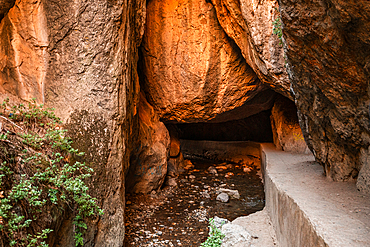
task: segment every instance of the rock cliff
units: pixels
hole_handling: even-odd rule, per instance
[[[105,0],[91,1],[24,1],[16,0],[15,5],[3,18],[0,25],[0,88],[1,98],[8,96],[14,99],[28,100],[34,97],[40,103],[45,102],[46,106],[55,107],[57,115],[64,120],[76,147],[87,153],[86,162],[96,171],[90,182],[92,195],[98,199],[99,205],[106,211],[101,218],[90,222],[85,238],[85,246],[122,246],[124,237],[125,175],[129,166],[130,151],[133,147],[132,134],[136,127],[133,123],[136,117],[139,94],[139,85],[137,72],[138,50],[144,29],[146,1],[109,1]],[[60,229],[55,229],[55,234],[50,241],[55,246],[74,246],[72,220],[66,218]],[[0,14],[7,12],[2,9]]]
[[[316,159],[325,167],[326,175],[337,181],[344,181],[358,178],[358,188],[364,190],[369,190],[370,179],[369,174],[369,150],[370,138],[369,121],[370,35],[368,31],[370,27],[370,1],[330,1],[326,0],[302,1],[279,0],[282,20],[284,24],[284,33],[286,53],[288,60],[288,70],[299,113],[301,126],[309,145],[314,152]]]

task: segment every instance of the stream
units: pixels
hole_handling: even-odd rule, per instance
[[[263,209],[265,203],[264,196],[264,188],[259,173],[259,167],[253,166],[247,168],[237,164],[229,163],[223,163],[200,159],[192,160],[194,168],[179,176],[177,187],[165,187],[161,191],[147,195],[133,195],[127,194],[126,200],[125,223],[126,228],[125,247],[136,246],[198,246],[205,241],[208,235],[208,219],[216,216],[227,219],[231,221],[240,216],[246,216],[250,214]],[[220,188],[238,190],[240,195],[240,199],[231,199],[226,203],[221,202],[216,200]],[[217,167],[217,175],[209,173],[209,166]]]

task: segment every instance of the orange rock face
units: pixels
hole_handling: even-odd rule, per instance
[[[273,138],[275,146],[279,149],[284,151],[296,153],[309,153],[310,151],[307,146],[305,140],[298,122],[297,111],[294,103],[288,99],[284,97],[280,96],[276,100],[271,112],[271,125],[273,133]]]
[[[216,10],[218,19],[221,25],[229,37],[233,39],[240,49],[246,61],[253,69],[261,81],[269,86],[277,92],[287,97],[293,99],[289,93],[290,84],[285,67],[284,51],[281,42],[273,32],[273,23],[278,16],[278,11],[274,8],[278,7],[277,1],[237,0],[212,0]]]
[[[159,121],[158,117],[154,111],[153,107],[148,104],[143,94],[140,94],[140,101],[138,110],[139,116],[139,133],[137,137],[138,142],[131,158],[130,170],[127,177],[127,191],[131,193],[149,193],[153,190],[155,190],[163,184],[167,171],[167,157],[169,157],[170,137],[168,131],[163,123]]]
[[[0,24],[0,94],[6,94],[9,96],[17,96],[24,100],[29,100],[32,98],[36,98],[38,102],[43,102],[44,98],[43,91],[45,80],[47,64],[47,54],[46,49],[48,45],[48,36],[46,26],[46,19],[43,7],[42,1],[33,1],[29,0],[23,1],[17,0],[16,7],[12,7]]]
[[[144,80],[143,87],[151,103],[164,121],[189,122],[207,121],[213,119],[215,116],[241,106],[250,100],[259,92],[265,89],[261,84],[253,70],[248,66],[234,42],[228,38],[219,23],[213,5],[204,0],[199,1],[191,0],[153,0],[148,2],[147,11],[147,21],[143,43],[143,68]]]

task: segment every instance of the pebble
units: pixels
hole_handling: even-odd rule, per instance
[[[189,175],[189,179],[194,179],[197,178],[193,175]]]

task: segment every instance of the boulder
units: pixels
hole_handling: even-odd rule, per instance
[[[252,238],[251,234],[247,231],[246,231],[244,227],[231,223],[227,223],[229,224],[226,224],[221,227],[221,231],[225,236],[222,241],[221,247],[249,247],[251,246]]]
[[[0,1],[0,16],[8,11],[7,15],[1,20],[0,27],[0,94],[8,96],[6,97],[14,98],[18,97],[23,100],[30,100],[34,98],[40,103],[44,103],[44,88],[48,63],[48,56],[47,49],[49,42],[48,29],[46,25],[47,18],[44,5],[41,0],[33,1],[29,0],[21,1],[17,0],[16,7],[10,8],[14,3],[14,1]]]
[[[216,200],[226,203],[229,201],[229,195],[226,193],[220,193],[216,198]]]
[[[140,93],[140,99],[138,112],[139,114],[139,128],[137,147],[133,153],[130,162],[130,169],[127,178],[126,187],[127,185],[126,191],[133,193],[141,193],[146,194],[159,188],[163,184],[167,171],[167,160],[169,152],[170,137],[168,131],[163,123],[159,121],[158,117],[151,106],[146,100],[144,95]]]
[[[193,0],[153,0],[148,2],[147,11],[147,22],[142,46],[143,60],[142,64],[144,79],[143,88],[150,102],[164,122],[203,122],[211,120],[221,114],[245,105],[244,114],[255,111],[256,107],[246,104],[260,92],[266,89],[258,79],[255,73],[245,61],[238,47],[226,34],[218,22],[214,6],[206,0],[197,1]],[[266,106],[261,110],[267,110]]]
[[[238,190],[234,190],[222,188],[221,189],[220,187],[219,192],[228,194],[231,197],[229,198],[236,199],[240,199],[240,195]]]
[[[304,136],[317,161],[322,164],[328,177],[336,181],[342,181],[355,180],[360,174],[367,174],[369,165],[366,157],[367,150],[370,144],[370,120],[369,116],[370,94],[369,88],[370,68],[370,8],[370,1],[335,1],[323,0],[307,1],[279,0],[280,10],[283,23],[284,45],[286,52],[288,69],[300,121]],[[364,189],[362,182],[359,188]]]

